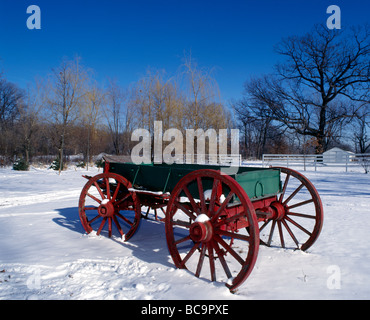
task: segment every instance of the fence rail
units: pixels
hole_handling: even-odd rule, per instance
[[[283,165],[287,167],[294,166],[303,166],[305,171],[307,167],[314,167],[316,171],[320,167],[336,166],[337,167],[345,167],[346,173],[349,167],[358,166],[362,166],[367,174],[370,170],[370,153],[364,154],[357,154],[349,153],[347,154],[341,154],[339,158],[338,155],[313,155],[291,154],[264,154],[262,160],[262,166],[279,165]]]

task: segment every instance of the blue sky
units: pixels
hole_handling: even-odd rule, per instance
[[[243,88],[243,83],[251,76],[269,72],[280,57],[273,51],[273,46],[284,37],[303,34],[309,31],[315,23],[325,23],[329,16],[326,12],[328,5],[337,4],[341,9],[342,28],[369,22],[370,0],[253,0],[235,1],[181,0],[109,0],[103,1],[61,0],[0,0],[0,70],[4,71],[8,80],[24,87],[36,77],[47,75],[53,67],[58,66],[62,58],[80,56],[84,65],[95,70],[97,79],[102,81],[107,77],[117,78],[123,86],[136,81],[145,73],[148,67],[164,70],[170,75],[175,74],[178,69],[185,51],[190,51],[200,66],[214,68],[214,75],[219,85],[223,101],[240,98]],[[27,7],[34,4],[41,8],[41,30],[28,30],[25,22],[29,16],[26,12]]]

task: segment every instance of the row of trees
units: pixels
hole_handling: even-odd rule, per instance
[[[210,70],[198,67],[190,55],[184,58],[184,62],[176,75],[168,77],[164,71],[148,70],[144,76],[127,88],[121,87],[116,80],[108,79],[104,86],[94,79],[94,72],[81,64],[81,58],[66,59],[47,76],[36,80],[25,91],[7,81],[3,74],[0,79],[0,131],[0,154],[3,162],[14,160],[14,156],[22,156],[27,164],[33,156],[56,154],[61,171],[66,155],[82,153],[86,163],[91,162],[91,156],[103,152],[115,154],[129,154],[132,147],[131,136],[132,131],[137,128],[146,128],[152,133],[154,121],[162,121],[163,130],[173,127],[185,132],[187,128],[215,129],[231,127],[231,114],[219,101],[219,92]]]
[[[187,129],[206,129],[240,128],[240,147],[244,157],[261,158],[263,153],[321,153],[333,146],[344,146],[358,153],[370,153],[370,28],[366,26],[344,30],[330,30],[325,26],[315,26],[311,32],[302,36],[294,36],[284,39],[276,46],[276,50],[283,58],[272,73],[249,79],[245,84],[243,98],[227,107],[221,103],[219,89],[210,69],[199,67],[190,55],[186,55],[177,73],[169,77],[165,71],[148,70],[144,76],[128,87],[123,87],[115,80],[107,79],[104,84],[96,82],[93,71],[83,65],[78,57],[71,60],[65,59],[45,77],[34,81],[27,89],[22,89],[6,80],[5,74],[0,74],[0,162],[14,161],[15,156],[23,157],[27,164],[34,156],[56,155],[59,160],[61,170],[66,155],[83,154],[84,162],[89,163],[92,156],[102,152],[129,155],[132,148],[131,134],[135,128],[146,128],[152,135],[154,121],[162,121],[163,129],[176,128],[183,132]]]

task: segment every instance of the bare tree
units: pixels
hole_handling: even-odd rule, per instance
[[[124,110],[126,97],[122,89],[116,80],[110,78],[108,85],[106,96],[106,105],[105,114],[107,119],[109,131],[111,136],[114,152],[117,155],[121,153],[122,145],[122,134],[125,122],[124,116],[125,114]]]
[[[137,128],[144,128],[148,130],[150,134],[152,142],[154,142],[154,121],[161,121],[162,131],[172,128],[183,130],[184,126],[184,100],[173,77],[168,78],[164,71],[152,70],[147,70],[146,75],[140,79],[132,87],[130,91],[130,100],[129,105],[131,109],[135,110],[133,120]],[[152,157],[154,157],[154,149],[152,149]]]
[[[246,98],[253,102],[264,105],[275,121],[282,123],[285,127],[299,134],[314,137],[316,141],[316,153],[321,153],[326,150],[329,143],[346,119],[351,119],[361,106],[370,101],[370,31],[367,26],[360,28],[352,28],[350,32],[334,30],[319,25],[314,28],[311,33],[301,36],[294,36],[283,40],[276,46],[276,52],[287,58],[285,62],[277,65],[276,74],[254,79],[246,83]]]
[[[357,115],[356,115],[354,127],[355,125],[354,134],[354,139],[356,151],[358,153],[370,153],[370,138],[369,134],[370,126],[370,110],[369,106],[367,112],[358,113]]]
[[[283,135],[285,131],[274,119],[273,115],[262,104],[250,104],[246,99],[242,99],[241,101],[234,103],[233,107],[240,122],[243,136],[244,152],[246,157],[255,157],[260,159],[264,153],[273,153],[278,149],[280,153],[287,152],[286,143],[284,140]]]
[[[20,114],[19,123],[20,139],[25,159],[26,164],[28,165],[30,161],[31,148],[35,143],[35,141],[37,134],[40,130],[43,119],[42,114],[44,98],[44,93],[45,93],[42,89],[42,85],[37,79],[33,84],[28,87],[26,96],[22,105],[19,110]]]
[[[24,92],[20,89],[14,84],[7,81],[4,76],[0,72],[0,141],[0,153],[5,156],[10,156],[14,154],[16,146],[14,131],[14,125],[17,118],[18,120],[20,113],[20,109],[23,103]]]
[[[205,129],[212,128],[226,128],[227,118],[225,110],[223,106],[216,101],[220,99],[220,95],[218,85],[212,74],[212,70],[211,69],[199,67],[196,61],[192,58],[191,53],[184,57],[183,69],[182,73],[185,79],[185,95],[187,99],[186,109],[185,112],[187,120],[186,127],[201,128]]]
[[[19,106],[20,102],[24,95],[23,93],[16,85],[9,82],[0,74],[0,128],[2,128],[8,123],[12,123],[16,118],[19,114]]]
[[[76,57],[74,60],[63,60],[59,67],[52,70],[52,75],[48,82],[50,86],[48,89],[47,103],[50,108],[50,116],[52,120],[56,136],[56,142],[58,151],[59,167],[59,175],[64,166],[64,153],[67,135],[69,126],[77,120],[80,115],[81,108],[84,102],[86,91],[86,85],[88,77],[87,71],[80,65],[80,58]]]
[[[84,107],[82,112],[83,126],[86,132],[86,144],[83,152],[86,165],[88,171],[89,164],[91,161],[91,147],[96,135],[96,128],[99,122],[102,112],[102,107],[105,101],[106,97],[104,92],[94,81],[88,88],[85,96],[85,100]]]

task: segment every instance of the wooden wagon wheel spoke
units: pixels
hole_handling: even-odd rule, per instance
[[[122,237],[124,233],[116,217],[117,216],[113,216],[113,220],[118,230],[121,235]]]
[[[176,267],[187,269],[197,277],[205,277],[212,281],[222,281],[232,291],[242,284],[247,278],[251,272],[257,259],[259,240],[257,220],[253,206],[245,192],[235,180],[229,176],[223,175],[218,171],[207,169],[192,171],[180,180],[173,190],[167,207],[165,224],[166,230],[166,237],[169,250]],[[207,186],[212,186],[210,198],[206,198],[203,193]],[[251,233],[247,235],[237,232],[248,225]],[[233,247],[236,241],[241,241],[237,244],[246,248],[237,252]],[[182,192],[188,197],[187,203],[180,200],[180,196]],[[228,195],[221,204],[220,198],[222,192]],[[238,199],[239,203],[232,203],[234,198]],[[198,204],[194,199],[199,199]]]
[[[112,235],[112,219],[110,216],[108,219],[108,232],[110,238]]]
[[[107,198],[108,199],[110,200],[111,199],[110,188],[109,178],[105,177],[106,192]]]
[[[106,222],[107,218],[105,217],[104,217],[98,229],[96,234],[99,235],[100,235],[101,232]]]
[[[270,246],[280,246],[284,248],[299,248],[304,251],[311,247],[318,237],[321,231],[323,223],[323,209],[320,197],[317,191],[313,185],[305,176],[294,170],[287,168],[275,168],[280,170],[283,183],[281,193],[271,205],[275,213],[273,217],[266,221],[260,222],[260,236],[261,243]],[[272,221],[270,231],[265,227]],[[278,232],[275,232],[277,224]]]
[[[217,243],[218,242],[213,241],[212,244],[216,252],[221,264],[226,275],[228,279],[232,278],[232,273],[231,273],[227,263],[224,257],[225,254],[224,253]]]
[[[313,234],[307,230],[302,226],[287,216],[286,215],[285,219],[304,232],[308,235],[310,236]]]
[[[279,233],[280,241],[282,248],[285,248],[285,244],[283,232],[282,226],[282,222],[281,221],[277,221]]]
[[[197,183],[199,194],[200,201],[201,207],[201,212],[203,212],[203,213],[207,211],[205,199],[204,195],[204,191],[201,177],[198,177],[197,179]]]
[[[218,197],[217,190],[218,192],[218,187],[220,182],[218,178],[217,180],[216,177],[213,181],[212,191],[210,200],[208,212],[208,215],[210,218],[213,213],[216,201],[216,200]]]
[[[211,217],[212,222],[213,222],[217,221],[222,213],[226,208],[232,198],[235,194],[233,192],[229,192],[228,196],[226,198],[223,202],[220,207],[212,218]]]
[[[124,236],[125,242],[137,231],[141,217],[141,209],[139,200],[136,194],[128,190],[133,186],[123,177],[114,173],[107,172],[89,178],[81,193],[79,203],[79,214],[81,222],[86,232],[89,233],[95,230],[97,235],[104,234],[105,231],[110,238],[117,230],[120,237]],[[98,202],[99,206],[95,206]]]
[[[123,214],[117,213],[116,216],[118,217],[128,224],[128,225],[133,226],[134,222],[129,220],[129,219],[122,215]]]
[[[303,201],[299,203],[292,205],[288,207],[290,209],[302,206],[313,202],[314,200],[312,199],[308,199],[310,200]]]
[[[192,212],[188,210],[185,206],[178,201],[175,201],[175,206],[187,215],[190,219],[195,220],[196,218]]]
[[[208,248],[208,252],[210,268],[211,277],[211,281],[216,281],[216,273],[215,262],[215,258],[213,252],[213,247],[211,243],[212,242],[209,242],[206,244]]]
[[[214,236],[215,240],[228,251],[226,252],[230,253],[241,265],[243,265],[245,261],[244,260],[232,247],[223,240],[220,236],[216,235]]]
[[[268,243],[269,239],[272,238],[271,232],[272,234],[274,230],[274,227],[271,226],[270,230],[268,234],[268,239],[266,240],[262,239],[263,232],[262,231],[274,220],[268,220],[264,222],[259,229],[259,233],[261,237],[260,240],[260,244],[267,246],[271,246]],[[248,233],[249,232],[249,228],[247,228]]]
[[[186,185],[185,187],[184,185],[183,190],[185,193],[187,197],[190,202],[194,212],[198,215],[200,215],[201,214],[197,205],[195,202],[195,201],[192,194],[189,191]]]
[[[116,201],[116,200],[118,193],[119,190],[121,186],[121,184],[122,183],[118,182],[115,188],[115,190],[112,196],[112,200],[111,198],[112,201]]]
[[[203,243],[202,246],[201,252],[200,254],[198,263],[196,271],[195,276],[198,277],[200,276],[201,270],[203,266],[204,259],[207,247],[205,243]],[[189,237],[190,239],[190,236]]]
[[[282,202],[283,199],[285,194],[288,183],[289,182],[290,174],[287,174],[285,179],[283,188],[279,198],[279,202]]]
[[[92,206],[88,206],[90,207],[84,207],[84,210],[98,210],[98,207]]]
[[[87,220],[87,223],[91,226],[92,223],[96,221],[96,220],[100,218],[100,215],[95,216],[93,219],[90,220]]]
[[[285,205],[295,196],[296,196],[299,191],[303,188],[304,184],[302,183],[299,187],[295,189],[293,193],[283,202],[283,205]]]
[[[271,244],[272,239],[274,232],[276,223],[275,219],[272,223],[272,225],[270,231],[269,237],[267,243],[268,246],[272,245]]]
[[[195,243],[191,249],[187,254],[182,260],[181,265],[180,263],[181,267],[184,267],[186,263],[195,252],[200,245],[202,243],[198,242],[196,243]]]
[[[92,199],[99,203],[100,204],[101,204],[101,200],[100,200],[94,196],[89,193],[87,193],[87,197],[88,196]]]
[[[119,205],[127,200],[131,197],[133,196],[131,195],[133,194],[129,193],[128,194],[123,197],[124,198],[119,199],[116,203],[116,205]]]
[[[188,235],[184,237],[179,239],[173,243],[176,245],[177,245],[184,242],[191,240],[190,235]]]
[[[189,222],[184,221],[180,220],[174,220],[173,222],[172,220],[172,224],[176,226],[181,226],[189,229],[191,225],[191,223]]]
[[[247,241],[251,240],[250,239],[250,237],[246,235],[236,233],[222,230],[216,230],[215,232],[220,235],[226,236],[231,238],[236,239]]]
[[[272,220],[268,220],[266,221],[265,221],[259,229],[260,234],[261,232]]]
[[[291,238],[292,238],[298,249],[300,248],[299,246],[299,242],[296,238],[294,234],[290,228],[285,221],[286,220],[282,220],[282,223],[288,232]]]
[[[97,181],[94,181],[93,183],[100,195],[103,201],[105,198],[105,196],[102,190],[98,184]]]
[[[288,213],[287,211],[287,216],[294,216],[310,219],[316,219],[316,216],[305,214],[294,212],[289,211]]]

